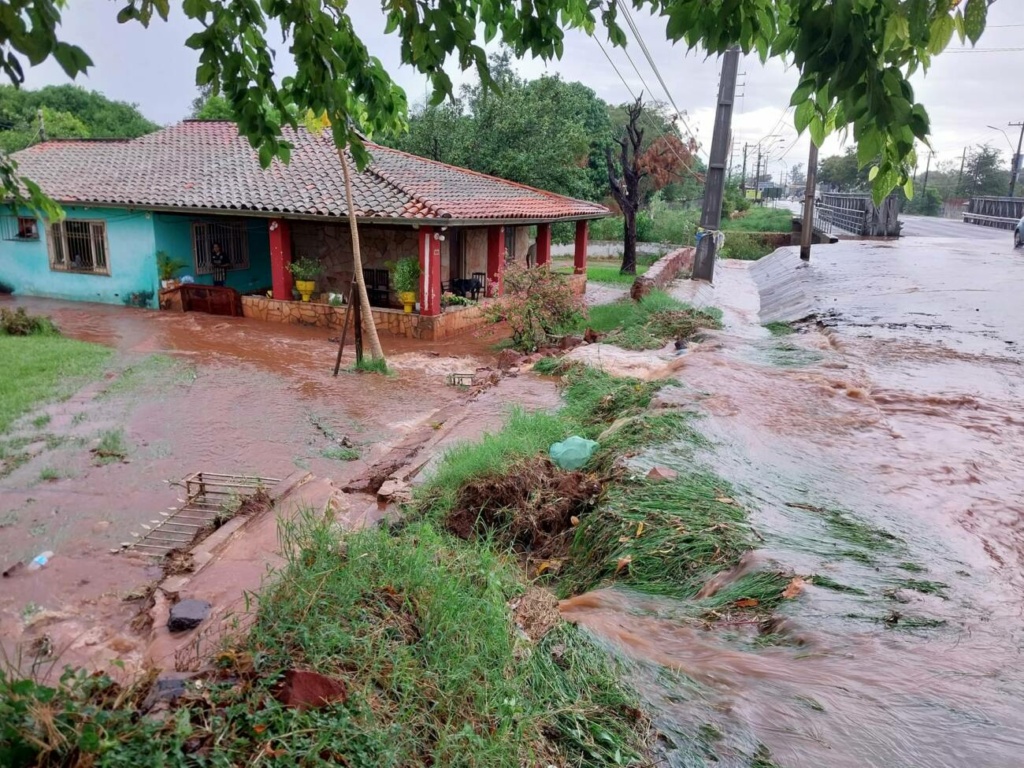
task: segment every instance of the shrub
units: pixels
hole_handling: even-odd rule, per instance
[[[418,290],[421,273],[420,265],[417,258],[407,257],[398,261],[392,265],[393,273],[393,286],[396,291],[400,293],[414,293]]]
[[[546,343],[556,329],[572,325],[581,315],[583,308],[582,298],[572,295],[567,276],[547,269],[530,269],[515,263],[507,267],[504,274],[504,296],[486,307],[487,317],[494,322],[506,319],[512,332],[512,343],[515,348],[529,352]]]
[[[6,309],[0,309],[0,333],[13,336],[48,335],[56,335],[58,331],[50,319],[44,316],[29,315],[22,306],[13,311]]]
[[[289,264],[289,269],[292,274],[294,279],[298,281],[315,281],[323,273],[323,268],[318,260],[308,257],[303,257]]]

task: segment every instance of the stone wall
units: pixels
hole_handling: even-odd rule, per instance
[[[350,286],[353,274],[353,264],[350,229],[347,223],[327,224],[316,222],[294,221],[292,225],[293,254],[295,259],[310,257],[318,259],[324,267],[324,273],[318,281],[318,291],[347,294]],[[395,228],[367,225],[360,225],[359,231],[362,261],[364,269],[388,269],[390,264],[402,258],[409,257],[419,258],[417,234],[413,228]],[[447,249],[443,241],[442,246],[442,263],[446,265]]]
[[[400,310],[376,308],[371,311],[378,331],[429,341],[439,340],[486,324],[483,307],[478,304],[471,306],[449,307],[439,316],[428,317],[413,313],[407,314]],[[338,307],[316,302],[281,301],[259,296],[242,296],[243,316],[265,321],[306,325],[340,330],[344,323],[347,307]]]
[[[571,291],[574,296],[580,297],[584,296],[586,292],[587,278],[586,274],[574,274],[568,276],[568,279]]]
[[[667,254],[652,265],[644,275],[636,278],[629,294],[633,300],[639,300],[655,289],[663,289],[684,270],[688,273],[692,271],[695,248],[691,247],[677,249]]]

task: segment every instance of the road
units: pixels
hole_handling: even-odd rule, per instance
[[[1011,231],[973,225],[964,223],[960,220],[932,217],[916,216],[901,214],[900,219],[903,224],[902,237],[927,237],[960,238],[979,240],[997,240],[1002,239],[1012,243],[1013,235]]]

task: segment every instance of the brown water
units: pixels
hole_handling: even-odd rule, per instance
[[[39,441],[40,454],[0,481],[0,570],[47,550],[55,553],[50,565],[36,573],[23,572],[0,583],[0,646],[12,655],[18,646],[48,634],[63,663],[101,665],[111,658],[137,656],[143,641],[124,627],[139,606],[121,598],[159,574],[147,562],[109,552],[177,501],[181,489],[168,484],[196,471],[243,473],[280,478],[305,469],[342,485],[413,430],[420,429],[467,398],[465,393],[445,385],[447,373],[469,372],[493,359],[491,334],[467,335],[433,345],[390,337],[382,339],[397,377],[332,373],[337,347],[327,330],[197,314],[162,313],[91,304],[19,299],[16,304],[52,316],[66,335],[116,348],[109,376],[84,388],[68,400],[43,408],[51,421],[39,430],[31,425],[32,414],[15,427],[18,434],[57,435],[64,443],[48,450]],[[128,462],[96,466],[88,448],[101,432],[122,428],[128,447]],[[358,461],[340,461],[323,455],[344,436],[361,452]],[[44,467],[60,467],[63,477],[48,482],[39,477]],[[352,365],[353,349],[349,345],[342,365]]]
[[[612,589],[589,594],[563,603],[563,615],[581,624],[628,660],[632,678],[655,713],[667,764],[747,766],[762,743],[782,767],[1015,766],[1024,763],[1024,662],[1020,652],[1024,638],[1024,367],[1024,259],[1001,240],[910,240],[880,246],[852,243],[817,249],[812,266],[799,273],[823,322],[798,335],[772,338],[758,326],[759,295],[744,263],[720,263],[715,301],[725,309],[727,329],[686,355],[677,375],[684,387],[667,391],[666,400],[693,405],[707,416],[698,423],[716,445],[704,458],[739,487],[765,542],[756,559],[765,566],[823,575],[866,592],[862,597],[812,586],[783,610],[777,631],[789,639],[782,647],[758,647],[756,626],[728,626],[709,631],[688,617],[685,604]],[[902,538],[907,546],[863,564],[838,553],[847,548],[814,514],[791,503],[843,509]],[[889,599],[883,592],[908,577],[948,583],[948,600],[903,589]],[[685,467],[691,458],[686,448],[669,446],[640,460]],[[945,622],[938,626],[907,627],[907,620]],[[893,610],[901,615],[894,629],[882,621]],[[921,573],[904,570],[905,561],[926,569]]]

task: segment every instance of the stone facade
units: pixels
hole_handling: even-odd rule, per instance
[[[374,308],[372,314],[378,331],[429,341],[439,340],[486,324],[483,307],[479,304],[471,306],[447,307],[441,315],[429,317],[394,309]],[[281,301],[259,296],[242,296],[243,316],[265,321],[298,324],[340,330],[344,323],[347,307],[338,307],[316,302]]]

